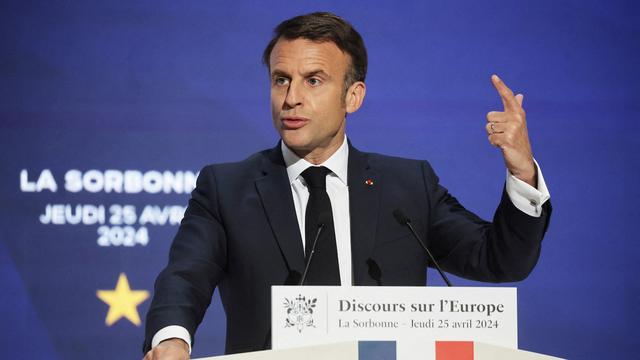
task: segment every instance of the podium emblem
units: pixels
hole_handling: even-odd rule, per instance
[[[315,327],[314,318],[314,309],[316,306],[317,298],[307,298],[301,295],[299,295],[292,300],[284,298],[283,304],[287,314],[284,328],[295,327],[300,334],[306,327]]]

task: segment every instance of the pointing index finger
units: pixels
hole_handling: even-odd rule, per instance
[[[491,80],[494,86],[498,92],[500,96],[503,103],[504,109],[505,111],[510,110],[515,110],[519,107],[516,99],[511,89],[509,89],[505,83],[495,74],[491,76]]]

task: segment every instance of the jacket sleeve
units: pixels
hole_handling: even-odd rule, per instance
[[[225,232],[218,208],[216,183],[213,169],[210,165],[201,171],[183,219],[171,246],[168,264],[156,279],[153,299],[146,317],[145,341],[143,347],[143,353],[151,348],[151,341],[155,333],[166,326],[178,325],[188,329],[193,343],[195,330],[202,320],[216,286],[224,276],[227,265],[227,244]]]
[[[541,217],[529,216],[515,207],[504,190],[498,207],[491,222],[484,221],[463,207],[439,182],[438,178],[429,164],[425,162],[423,166],[423,174],[428,196],[429,215],[428,232],[429,246],[436,259],[444,270],[461,277],[473,280],[489,282],[507,282],[524,280],[536,265],[540,253],[542,240],[547,229],[552,208],[549,200],[543,205]]]

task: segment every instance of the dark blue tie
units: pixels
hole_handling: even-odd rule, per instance
[[[314,256],[309,266],[309,270],[304,285],[340,285],[340,280],[334,224],[330,199],[326,191],[326,177],[331,171],[325,167],[308,167],[301,175],[305,179],[309,193],[309,198],[306,209],[305,222],[305,259],[308,259],[319,229],[322,228],[316,244]]]

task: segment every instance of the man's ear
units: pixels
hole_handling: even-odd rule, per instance
[[[365,83],[361,81],[357,81],[352,84],[347,90],[345,95],[346,113],[354,113],[360,108],[363,103],[366,92],[366,87]]]

